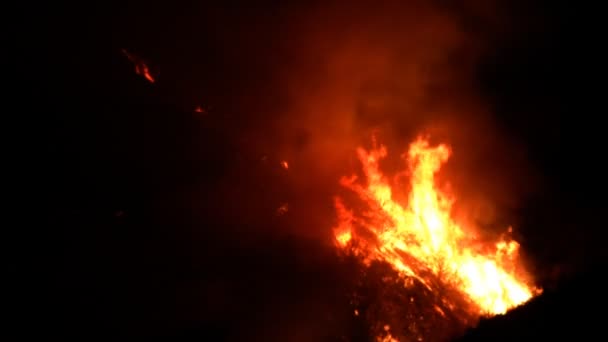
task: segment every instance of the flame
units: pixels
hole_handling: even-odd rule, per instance
[[[452,154],[450,149],[445,143],[432,147],[424,137],[418,137],[410,146],[406,155],[409,168],[411,189],[405,206],[393,199],[393,190],[379,168],[379,161],[388,154],[384,145],[368,151],[359,147],[357,153],[367,180],[367,185],[358,184],[356,176],[342,178],[341,184],[356,193],[369,209],[357,216],[343,204],[342,199],[336,197],[335,204],[339,224],[334,229],[337,245],[341,248],[348,248],[367,262],[374,260],[387,262],[403,276],[416,278],[430,289],[434,289],[432,279],[428,278],[429,271],[443,282],[459,290],[472,302],[477,315],[503,314],[508,310],[526,302],[541,291],[528,284],[528,277],[522,269],[518,254],[519,244],[515,241],[504,238],[493,244],[482,244],[474,238],[475,232],[472,228],[459,225],[450,215],[454,198],[436,188],[435,175]]]
[[[351,228],[353,223],[354,217],[352,212],[346,209],[346,208],[340,199],[336,197],[335,202],[335,207],[337,211],[339,226],[334,228],[335,236],[337,241],[341,247],[346,247],[352,238]]]
[[[378,337],[377,340],[379,342],[400,342],[389,333],[387,333],[387,335],[383,337]]]
[[[289,165],[287,161],[284,160],[280,162],[281,167],[285,169],[286,170],[290,169],[289,168]]]
[[[398,339],[397,339],[391,335],[390,330],[390,326],[388,325],[384,325],[384,330],[386,334],[384,337],[378,337],[376,338],[377,342],[399,342]]]
[[[142,76],[148,81],[151,83],[155,83],[155,79],[152,75],[148,66],[142,59],[130,53],[126,50],[122,49],[123,54],[134,64],[136,74]]]

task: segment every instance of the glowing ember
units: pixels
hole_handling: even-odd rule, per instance
[[[377,341],[380,342],[399,342],[398,340],[393,337],[392,336],[390,333],[386,333],[388,334],[385,337],[381,338],[377,338]]]
[[[130,53],[124,49],[122,49],[123,54],[134,64],[136,74],[142,76],[148,81],[151,83],[155,83],[155,79],[150,72],[149,68],[145,62],[140,58]]]
[[[289,165],[287,161],[281,161],[280,163],[281,167],[285,169],[286,170],[290,169],[289,168]]]
[[[276,214],[280,216],[286,214],[288,212],[289,208],[289,207],[288,203],[283,203],[278,209],[277,207]]]
[[[386,335],[383,337],[378,337],[375,339],[379,342],[399,342],[397,339],[390,334],[390,327],[389,325],[385,325],[384,328],[385,333],[386,331]]]
[[[406,206],[393,200],[393,190],[379,168],[379,161],[388,154],[384,146],[367,151],[359,147],[357,151],[367,182],[364,186],[356,182],[358,177],[343,178],[340,183],[356,193],[366,206],[366,210],[357,215],[347,209],[340,198],[336,198],[335,205],[339,223],[334,229],[337,246],[352,251],[367,263],[376,260],[387,262],[403,276],[415,278],[431,290],[435,290],[430,274],[463,293],[472,303],[476,315],[503,314],[508,310],[527,301],[541,291],[527,284],[527,276],[520,267],[517,253],[519,246],[517,242],[505,239],[491,244],[483,244],[473,238],[474,232],[471,228],[459,225],[450,215],[452,205],[455,201],[452,197],[436,188],[435,175],[443,163],[447,161],[451,153],[447,145],[430,146],[426,139],[420,137],[410,145],[407,155],[411,187]]]

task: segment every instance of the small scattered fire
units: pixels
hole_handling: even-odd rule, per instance
[[[382,337],[378,337],[376,338],[377,342],[399,342],[396,338],[391,335],[390,331],[390,327],[389,325],[385,325],[384,327],[385,335]]]
[[[152,75],[148,66],[142,59],[130,53],[125,49],[122,49],[123,54],[134,64],[136,74],[142,76],[148,81],[151,83],[155,83],[155,79]]]
[[[388,262],[402,277],[417,279],[430,290],[438,290],[430,276],[457,290],[472,303],[472,309],[477,316],[501,314],[529,300],[542,291],[531,285],[518,257],[519,243],[506,238],[494,243],[483,243],[475,239],[475,233],[472,228],[462,226],[450,216],[454,198],[436,186],[435,174],[451,155],[451,149],[444,143],[433,147],[426,138],[419,137],[410,146],[406,155],[411,187],[406,203],[399,203],[393,197],[394,189],[381,171],[379,165],[380,160],[388,155],[385,146],[375,147],[369,151],[362,148],[357,149],[358,158],[362,165],[366,183],[358,182],[356,176],[342,178],[341,184],[355,193],[364,204],[366,210],[358,211],[347,208],[342,198],[337,197],[335,201],[338,223],[334,229],[337,245],[341,248],[351,251],[367,264],[376,261]]]

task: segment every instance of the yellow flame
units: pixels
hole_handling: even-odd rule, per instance
[[[356,183],[356,177],[343,178],[341,183],[358,194],[367,204],[371,210],[365,214],[369,221],[358,223],[375,237],[375,241],[357,235],[353,225],[356,219],[352,212],[348,211],[338,197],[335,204],[338,216],[338,226],[334,229],[338,246],[344,248],[351,246],[357,254],[362,255],[367,259],[386,261],[403,275],[416,278],[429,286],[424,274],[430,270],[444,282],[459,289],[477,305],[480,314],[500,314],[527,301],[541,291],[526,283],[527,276],[521,270],[517,253],[519,245],[516,241],[500,240],[485,251],[475,248],[471,239],[471,229],[466,230],[453,220],[450,214],[454,199],[436,188],[435,175],[452,153],[444,143],[432,148],[426,139],[420,137],[411,144],[407,155],[411,186],[406,207],[394,200],[392,189],[379,168],[379,161],[387,155],[386,147],[381,146],[370,151],[359,148],[357,152],[367,181],[365,186]],[[348,243],[357,240],[356,246]],[[416,259],[415,263],[409,262],[412,258]]]

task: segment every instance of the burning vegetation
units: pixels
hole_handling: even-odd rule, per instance
[[[222,257],[200,257],[215,266],[216,260],[239,259],[226,270],[233,270],[262,253],[258,267],[248,266],[249,278],[231,271],[210,281],[208,297],[220,302],[219,291],[236,305],[227,309],[225,304],[203,304],[215,320],[215,311],[226,310],[226,322],[241,317],[268,340],[318,340],[327,336],[353,340],[370,335],[377,341],[445,341],[461,334],[483,317],[503,314],[540,294],[518,255],[520,245],[512,237],[512,228],[505,225],[503,237],[490,241],[477,226],[459,220],[453,212],[457,197],[439,182],[438,173],[453,153],[448,144],[432,144],[427,136],[418,136],[403,155],[407,168],[391,178],[381,165],[390,149],[375,142],[371,149],[355,149],[362,175],[342,177],[340,184],[345,193],[333,198],[335,180],[349,167],[347,156],[371,130],[381,130],[391,149],[424,127],[432,130],[447,122],[446,135],[439,127],[440,139],[467,140],[458,147],[496,144],[478,132],[490,130],[466,82],[481,47],[460,27],[449,11],[420,1],[409,4],[343,8],[337,5],[288,12],[275,23],[265,16],[247,15],[224,39],[216,58],[226,64],[224,69],[213,70],[214,54],[198,54],[193,60],[208,58],[206,68],[199,70],[203,86],[180,86],[187,89],[203,89],[213,107],[199,105],[187,107],[189,115],[209,118],[201,125],[207,153],[200,169],[209,172],[200,195],[205,206],[205,224],[217,221],[222,242],[243,254],[237,259],[232,252]],[[297,236],[295,247],[310,237],[325,254],[317,261],[309,261],[313,247],[297,250],[264,242],[269,235],[279,241],[284,235]],[[136,74],[150,83],[158,82],[158,67],[125,50],[121,51],[133,65]],[[180,60],[171,67],[162,64],[169,82],[179,74],[189,75],[191,65]],[[237,246],[249,239],[241,231],[248,231],[263,247],[243,252]],[[220,20],[197,20],[223,29],[229,26]],[[282,268],[271,263],[291,257],[298,260]],[[292,328],[276,319],[295,320],[304,327]],[[257,335],[244,328],[237,332],[254,341]],[[257,27],[266,37],[251,36],[250,27]],[[268,310],[264,323],[251,318]],[[300,270],[305,266],[317,270],[312,277]],[[334,209],[338,220],[332,232],[330,223]],[[292,272],[293,283],[284,284],[286,272]],[[309,309],[307,305],[319,298],[322,304]],[[234,232],[224,233],[224,226],[234,226]],[[165,132],[164,117],[156,123]],[[484,152],[467,150],[467,157]],[[179,98],[177,90],[165,98]],[[307,297],[301,294],[307,290],[315,293]],[[253,298],[255,305],[242,305]],[[201,98],[199,93],[183,97]],[[466,180],[478,176],[466,173]],[[486,173],[498,178],[492,169]],[[337,245],[320,243],[329,240]]]
[[[343,177],[340,183],[355,194],[358,205],[347,207],[341,196],[334,199],[339,222],[335,229],[336,244],[342,249],[370,267],[370,273],[384,272],[373,277],[385,283],[386,292],[378,302],[389,307],[377,307],[378,312],[371,314],[378,325],[391,320],[389,325],[371,328],[380,341],[413,340],[443,340],[450,336],[450,330],[474,324],[479,317],[506,313],[510,309],[522,304],[541,292],[530,283],[530,278],[522,266],[518,254],[519,244],[508,237],[492,242],[483,241],[474,227],[462,226],[451,217],[451,208],[456,199],[437,185],[435,175],[452,154],[450,148],[444,144],[432,146],[426,137],[418,137],[403,156],[407,162],[407,173],[410,183],[406,203],[396,201],[394,194],[403,190],[393,186],[380,169],[380,161],[388,155],[387,147],[375,144],[372,150],[356,149],[365,177],[362,183],[357,176]],[[399,276],[390,275],[390,270],[379,268],[381,264],[389,265]],[[437,328],[446,324],[450,327],[439,332]],[[510,226],[506,233],[513,232]]]
[[[151,83],[155,83],[156,80],[147,64],[144,60],[137,56],[129,52],[125,49],[122,49],[122,52],[133,65],[134,65],[136,74],[141,76]]]

